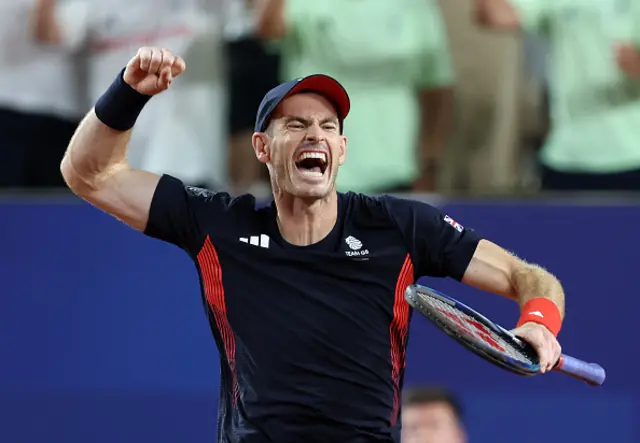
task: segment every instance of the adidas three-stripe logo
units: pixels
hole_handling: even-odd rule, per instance
[[[270,240],[268,236],[264,234],[259,235],[261,236],[240,237],[239,240],[240,242],[247,243],[252,245],[261,247],[265,248],[269,248],[269,240]]]

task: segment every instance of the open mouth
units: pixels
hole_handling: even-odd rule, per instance
[[[304,175],[314,177],[322,177],[327,168],[328,162],[327,154],[325,152],[315,151],[304,151],[299,154],[295,161],[296,166],[299,172]]]

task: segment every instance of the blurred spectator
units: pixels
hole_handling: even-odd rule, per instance
[[[536,106],[537,119],[535,129],[529,136],[529,148],[525,153],[523,169],[523,180],[528,180],[536,189],[540,188],[538,153],[545,144],[549,132],[550,124],[549,89],[549,54],[548,41],[535,34],[526,33],[522,35],[524,46],[524,69],[537,98]],[[485,33],[494,35],[499,33]]]
[[[338,79],[350,93],[353,107],[345,125],[345,134],[349,139],[347,157],[337,181],[339,189],[361,192],[435,191],[440,163],[451,115],[451,87],[453,78],[446,38],[439,11],[432,0],[375,0],[353,2],[341,0],[260,0],[257,32],[262,38],[278,41],[281,52],[283,79],[291,79],[313,73],[329,74]]]
[[[40,47],[34,43],[31,24],[35,18],[32,14],[42,1],[38,0],[0,0],[0,62],[2,66],[0,77],[0,131],[2,135],[2,158],[0,162],[0,187],[56,187],[64,185],[59,169],[61,159],[83,111],[80,106],[78,78],[73,55],[50,49]]]
[[[167,47],[184,58],[187,64],[187,71],[173,87],[171,92],[154,98],[154,105],[144,109],[132,134],[129,160],[133,166],[159,173],[170,173],[191,184],[221,187],[226,180],[226,168],[225,86],[222,62],[222,28],[221,24],[222,0],[42,0],[48,7],[41,10],[39,39],[41,43],[74,51],[83,50],[86,57],[89,107],[95,102],[141,46],[154,46]]]
[[[636,136],[640,119],[640,55],[638,48],[640,41],[640,2],[636,0],[606,1],[576,1],[562,2],[519,0],[475,0],[478,21],[489,28],[511,30],[522,29],[545,38],[550,47],[550,90],[551,126],[549,135],[540,153],[542,168],[542,185],[544,189],[567,190],[640,190],[640,139]]]
[[[255,27],[255,4],[257,0],[226,0],[227,6],[226,22],[224,32],[226,43],[227,73],[229,92],[229,108],[228,123],[230,139],[229,144],[229,179],[234,192],[239,193],[251,192],[255,195],[263,195],[270,192],[270,187],[265,174],[266,170],[255,158],[251,140],[253,132],[257,109],[265,93],[279,83],[279,56],[274,49],[270,50],[254,35]]]
[[[402,443],[467,443],[467,436],[462,421],[462,409],[459,399],[451,392],[443,388],[431,387],[418,387],[404,390],[403,395],[402,422]]]
[[[532,171],[524,178],[522,165],[530,155],[529,150],[523,149],[530,138],[539,131],[541,124],[539,115],[540,109],[538,85],[528,79],[521,61],[523,57],[522,36],[508,33],[489,33],[476,24],[473,18],[473,3],[469,0],[438,0],[446,27],[456,79],[453,133],[445,154],[440,185],[443,191],[504,192],[530,183],[537,173],[537,165],[525,168]]]

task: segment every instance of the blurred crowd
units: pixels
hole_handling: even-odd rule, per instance
[[[257,162],[250,144],[256,110],[265,92],[279,82],[315,72],[335,76],[350,93],[353,109],[345,124],[349,151],[338,179],[339,189],[371,193],[389,192],[504,193],[561,190],[640,190],[640,26],[640,0],[563,1],[521,0],[0,0],[0,126],[2,133],[0,186],[4,188],[47,188],[64,186],[59,170],[60,159],[79,121],[141,46],[164,46],[186,59],[187,71],[168,92],[152,99],[133,130],[128,159],[134,167],[175,175],[190,184],[266,196],[269,186],[265,168]]]

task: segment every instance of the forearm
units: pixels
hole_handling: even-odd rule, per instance
[[[60,26],[56,18],[56,14],[57,0],[36,0],[35,4],[31,12],[31,24],[30,22],[31,33],[36,42],[44,44],[60,44],[62,40]]]
[[[161,177],[156,174],[131,168],[126,161],[126,151],[132,129],[144,107],[151,97],[167,89],[174,78],[182,74],[186,67],[183,60],[166,49],[142,47],[129,62],[81,123],[72,138],[61,164],[61,172],[66,182],[75,194],[141,232],[146,229],[153,199]]]
[[[143,231],[146,227],[152,199],[160,177],[152,173],[131,168],[126,161],[126,148],[132,131],[119,131],[110,128],[100,121],[92,110],[81,123],[70,143],[61,165],[62,174],[69,188],[77,195],[97,207],[114,216],[135,229]]]
[[[527,264],[519,266],[513,272],[511,278],[511,283],[513,287],[513,296],[522,308],[527,302],[535,298],[545,298],[553,302],[557,307],[562,318],[564,318],[565,310],[565,298],[564,291],[561,284],[557,278],[542,268],[536,265]]]
[[[111,176],[117,172],[129,168],[126,159],[126,149],[132,131],[118,131],[110,128],[100,121],[92,109],[83,120],[72,138],[61,164],[61,172],[69,187],[77,193],[81,194],[87,191],[100,189],[101,185]]]

